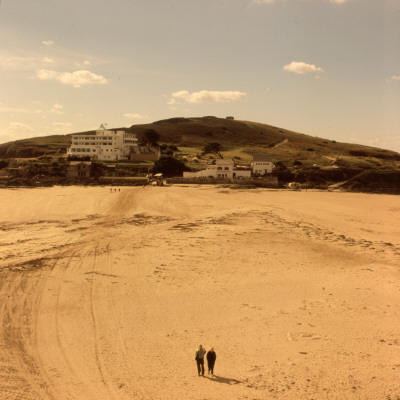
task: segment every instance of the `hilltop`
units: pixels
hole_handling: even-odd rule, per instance
[[[160,135],[160,142],[183,147],[200,148],[210,142],[217,142],[224,146],[225,151],[239,150],[244,154],[262,153],[270,155],[274,160],[281,161],[299,159],[310,159],[316,156],[345,156],[370,157],[382,160],[400,161],[400,154],[393,151],[355,144],[343,143],[304,134],[265,124],[255,122],[224,119],[210,116],[211,117],[187,118],[175,118],[157,121],[149,124],[132,125],[131,127],[116,128],[111,130],[124,130],[136,133],[139,138],[149,129],[155,129]],[[44,155],[50,155],[65,154],[67,148],[71,142],[70,134],[65,135],[55,135],[18,140],[0,145],[0,158],[14,158],[37,157]],[[78,132],[87,135],[95,132],[94,131]]]
[[[199,155],[203,146],[208,143],[217,142],[223,146],[223,153],[226,158],[234,158],[237,164],[249,165],[252,154],[265,154],[270,156],[283,172],[280,177],[283,181],[294,180],[301,183],[324,184],[340,183],[344,187],[349,184],[351,189],[362,189],[372,181],[379,182],[378,187],[400,188],[399,170],[400,166],[400,154],[393,151],[351,143],[343,143],[332,140],[316,137],[261,123],[205,116],[207,117],[175,118],[157,121],[149,124],[140,124],[129,127],[115,128],[111,130],[125,130],[136,134],[139,139],[143,137],[145,132],[150,129],[157,131],[160,136],[159,143],[178,147],[181,154]],[[0,159],[18,158],[35,158],[45,155],[62,157],[71,143],[71,134],[24,139],[0,145]],[[95,131],[88,131],[81,134],[91,134]],[[195,164],[188,163],[190,167],[196,168]],[[370,186],[368,190],[376,190]],[[361,179],[357,178],[361,174]]]

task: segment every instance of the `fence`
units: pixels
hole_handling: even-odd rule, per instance
[[[204,184],[208,185],[223,184],[231,185],[248,186],[260,187],[269,188],[275,188],[279,186],[278,181],[276,177],[269,176],[258,179],[229,179],[207,178],[176,178],[178,177],[171,178],[167,178],[167,183],[184,184]]]

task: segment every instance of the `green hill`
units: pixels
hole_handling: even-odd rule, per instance
[[[295,181],[310,187],[326,187],[332,184],[339,184],[343,188],[354,190],[378,191],[383,188],[390,192],[400,192],[400,154],[393,151],[356,144],[342,143],[331,140],[315,137],[273,126],[254,122],[218,118],[210,116],[193,118],[175,118],[121,128],[116,128],[112,130],[123,130],[135,133],[139,139],[143,138],[146,131],[153,128],[160,136],[159,143],[179,149],[175,154],[181,158],[186,155],[188,167],[199,169],[206,160],[192,162],[190,156],[201,155],[201,148],[208,143],[217,142],[223,146],[223,154],[225,158],[234,158],[237,164],[249,165],[253,154],[264,154],[270,156],[277,166],[279,177],[282,182]],[[64,157],[71,142],[71,134],[24,139],[0,145],[0,159],[25,158],[37,158],[41,156]],[[95,131],[78,133],[91,134]]]
[[[160,135],[160,142],[183,147],[202,148],[206,143],[217,142],[223,145],[225,151],[238,150],[245,154],[261,153],[270,155],[273,159],[282,161],[314,159],[324,157],[359,157],[363,158],[368,157],[384,161],[400,161],[400,154],[393,151],[355,144],[341,143],[326,139],[311,136],[264,124],[253,122],[223,119],[214,117],[203,117],[199,118],[175,118],[159,121],[149,124],[134,125],[129,128],[114,128],[136,133],[139,138],[149,129],[155,129]],[[11,142],[0,145],[0,158],[24,158],[50,155],[65,154],[67,149],[71,142],[70,135],[54,135],[45,137],[30,138]],[[85,134],[94,133],[90,132],[80,132]]]

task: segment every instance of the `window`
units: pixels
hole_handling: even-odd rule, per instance
[[[217,170],[222,170],[222,167],[217,167]]]
[[[225,167],[225,170],[229,170],[229,167]]]

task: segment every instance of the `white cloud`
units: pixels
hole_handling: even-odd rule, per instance
[[[7,133],[18,134],[23,134],[30,133],[34,132],[34,129],[30,126],[26,124],[18,122],[10,122],[8,127],[6,130]]]
[[[139,120],[148,118],[148,116],[147,115],[143,115],[138,113],[127,113],[125,114],[124,115],[124,116],[130,119],[135,119]]]
[[[21,107],[14,107],[2,106],[0,103],[0,113],[19,114],[38,114],[55,113],[59,114],[63,113],[62,108],[63,110],[63,106],[59,104],[54,104],[51,108],[47,109],[29,109]]]
[[[169,107],[169,109],[174,111],[178,109],[177,105],[178,106],[180,104],[176,99],[172,98],[168,100],[167,104]]]
[[[61,132],[70,131],[72,127],[72,123],[66,122],[53,122],[52,125],[57,132]]]
[[[395,76],[397,75],[393,75],[391,78],[392,82],[394,80],[399,80],[400,82],[400,75]]]
[[[79,70],[71,73],[69,72],[59,72],[52,70],[48,70],[42,69],[37,71],[37,77],[41,80],[55,80],[67,85],[72,85],[73,87],[78,88],[84,85],[97,84],[103,85],[109,83],[103,76],[95,74],[87,70]]]
[[[347,0],[330,0],[331,3],[341,4],[347,2]]]
[[[42,62],[47,63],[53,63],[54,61],[53,59],[46,57],[42,59]]]
[[[210,91],[204,90],[197,92],[190,93],[190,92],[186,90],[176,92],[172,93],[172,99],[167,103],[170,105],[177,104],[173,102],[176,98],[184,100],[189,103],[201,103],[209,101],[214,102],[231,102],[238,101],[242,99],[248,95],[244,92],[236,91]]]
[[[86,60],[82,63],[85,65],[89,65],[92,63],[90,61]]]
[[[298,62],[294,61],[289,64],[286,65],[282,68],[286,71],[293,72],[297,74],[305,74],[315,72],[323,72],[323,69],[312,64],[308,64],[303,62]]]
[[[42,41],[42,45],[43,44],[47,46],[50,46],[54,44],[54,41],[49,40],[47,41]]]
[[[9,113],[28,113],[35,112],[24,108],[10,107],[0,106],[0,112]]]
[[[60,114],[64,113],[62,112],[64,111],[62,111],[64,107],[62,105],[58,104],[54,104],[51,109],[50,111],[53,113]]]
[[[7,70],[18,71],[27,71],[35,69],[38,65],[38,61],[35,57],[31,55],[17,56],[9,54],[2,52],[4,53],[0,53],[0,67]]]

